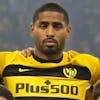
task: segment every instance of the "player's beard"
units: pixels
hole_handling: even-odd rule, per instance
[[[58,46],[54,47],[52,46],[51,48],[50,46],[48,47],[42,48],[41,50],[44,54],[49,55],[53,55],[58,53]]]
[[[64,48],[65,44],[65,40],[61,40],[63,41],[59,44],[57,41],[53,41],[55,42],[54,45],[50,46],[45,45],[45,42],[40,43],[38,47],[37,48],[38,50],[44,54],[48,55],[52,55],[59,54]]]

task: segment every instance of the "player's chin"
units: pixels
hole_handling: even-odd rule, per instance
[[[52,55],[56,54],[58,50],[57,51],[57,46],[45,46],[43,49],[43,51],[45,54]]]

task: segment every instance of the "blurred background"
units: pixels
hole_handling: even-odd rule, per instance
[[[82,53],[89,53],[94,55],[100,57],[100,0],[0,0],[0,51],[12,51],[17,49],[21,50],[24,48],[31,46],[33,47],[34,45],[32,38],[30,36],[30,22],[31,24],[33,14],[35,10],[36,9],[42,4],[46,3],[47,2],[56,2],[60,4],[68,11],[70,18],[70,22],[72,27],[71,38],[66,45],[67,49],[66,47],[65,50],[69,50],[71,49],[76,50]]]

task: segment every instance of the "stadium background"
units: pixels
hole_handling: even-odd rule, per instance
[[[71,32],[72,37],[71,38],[68,42],[66,50],[72,49],[81,52],[89,53],[97,56],[100,57],[100,0],[0,0],[0,51],[8,51],[8,50],[12,51],[18,49],[20,50],[27,47],[32,46],[33,46],[33,42],[29,34],[30,32],[30,22],[32,21],[32,17],[35,9],[42,4],[43,4],[46,2],[50,2],[52,1],[60,3],[69,13],[71,26],[72,26],[72,34]]]

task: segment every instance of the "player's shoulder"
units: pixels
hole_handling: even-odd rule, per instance
[[[0,54],[6,54],[4,55],[11,54],[17,54],[21,52],[18,50],[14,50],[16,51],[0,51]]]
[[[4,51],[0,52],[0,56],[1,58],[4,57],[2,58],[6,57],[7,59],[10,58],[15,57],[17,55],[21,55],[21,52],[17,50],[15,51]]]
[[[100,64],[100,62],[99,58],[91,54],[79,53],[78,55],[73,58],[71,62],[72,62],[72,64],[83,66],[88,66],[89,68],[94,66],[98,66],[96,65]]]
[[[70,51],[64,51],[64,54],[68,53],[72,55],[74,55],[81,54],[77,51],[73,50],[68,50]]]
[[[99,58],[94,55],[90,54],[80,53],[77,57],[77,58],[82,59],[90,60],[94,61],[95,60],[99,60]]]
[[[73,50],[68,50],[70,51],[64,52],[65,56],[67,54],[69,54],[70,56],[77,57],[81,58],[79,57],[84,58],[89,59],[87,58],[92,59],[98,59],[98,57],[94,56],[96,55],[85,53],[81,53],[77,51]]]
[[[10,53],[9,51],[7,55],[11,57],[12,56],[13,57],[20,56],[21,55],[21,51],[17,50],[11,52]]]
[[[69,60],[70,58],[70,60],[75,57],[79,55],[80,55],[80,53],[74,50],[70,50],[65,52],[64,50],[63,55],[68,57]]]
[[[64,55],[68,55],[69,59],[73,61],[71,62],[87,62],[92,63],[95,62],[93,63],[97,62],[96,63],[100,61],[99,58],[91,54],[84,53],[80,53],[76,51],[72,50],[66,52],[64,52]]]

